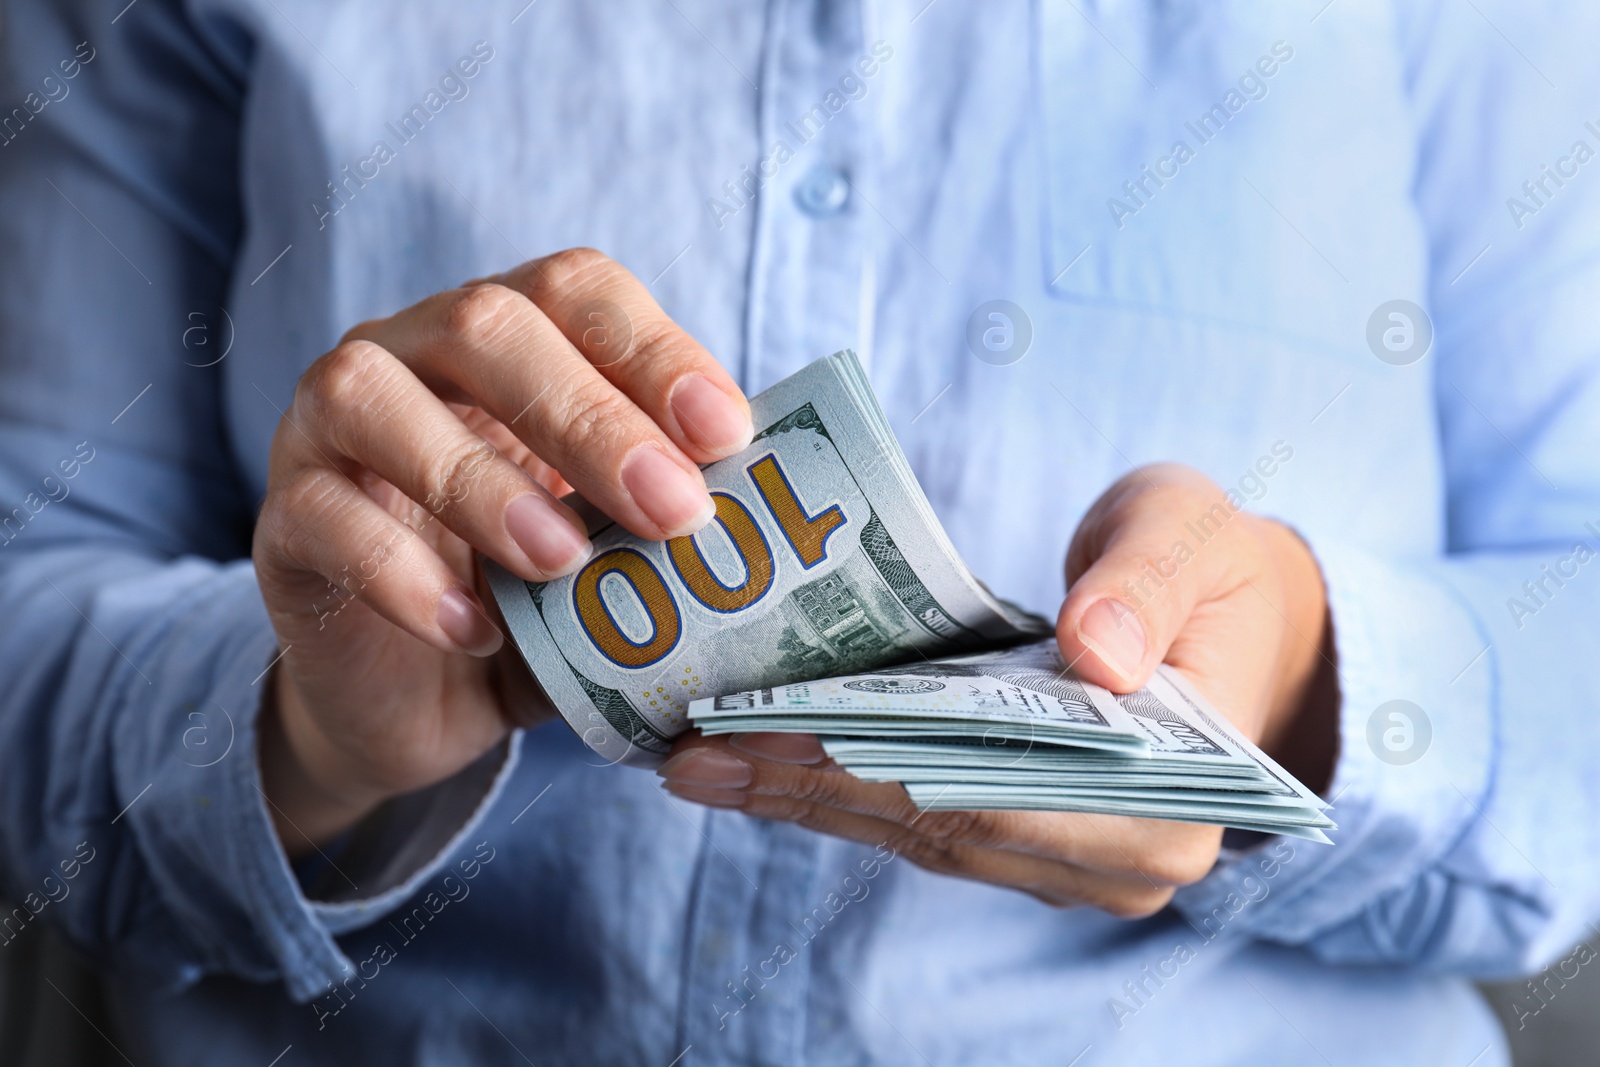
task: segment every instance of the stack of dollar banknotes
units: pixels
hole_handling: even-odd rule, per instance
[[[1326,842],[1326,805],[1228,724],[1180,673],[1163,666],[1144,690],[1118,695],[1075,677],[1062,662],[1048,622],[993,595],[965,566],[933,513],[853,353],[844,351],[810,365],[752,400],[757,435],[747,450],[703,470],[717,508],[715,520],[696,535],[650,543],[613,524],[593,532],[595,556],[574,575],[535,585],[487,563],[491,587],[521,653],[547,696],[581,738],[610,763],[659,766],[677,736],[695,726],[707,734],[765,731],[816,733],[831,760],[866,781],[900,782],[920,809],[1076,811],[1218,824]]]

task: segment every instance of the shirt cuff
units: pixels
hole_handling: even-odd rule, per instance
[[[1386,560],[1338,542],[1306,537],[1321,566],[1327,591],[1340,679],[1340,752],[1327,797],[1337,826],[1332,847],[1275,837],[1246,852],[1225,851],[1209,876],[1175,895],[1174,904],[1198,930],[1213,931],[1227,924],[1253,936],[1298,944],[1351,919],[1386,895],[1409,886],[1436,865],[1479,815],[1493,779],[1495,658],[1475,613],[1428,563]]]
[[[203,636],[207,657],[201,670],[186,655],[183,634],[159,643],[161,660],[144,669],[158,688],[181,691],[155,694],[142,715],[122,715],[115,760],[120,792],[139,796],[123,815],[153,881],[157,898],[176,921],[162,936],[178,935],[192,947],[176,975],[181,986],[218,971],[263,981],[281,977],[295,1001],[309,1001],[354,971],[334,937],[379,919],[410,897],[473,831],[515,768],[521,742],[520,731],[447,781],[395,801],[376,817],[377,833],[354,835],[367,840],[328,898],[313,901],[304,891],[274,831],[259,773],[256,726],[268,667],[279,655],[251,565],[226,567],[184,621],[184,632]]]

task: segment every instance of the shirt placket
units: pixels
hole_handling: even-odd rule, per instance
[[[704,839],[689,920],[685,977],[680,1012],[680,1049],[694,1048],[685,1062],[763,1067],[793,1067],[802,1062],[812,962],[795,924],[815,895],[820,841],[814,834],[789,824],[759,821],[736,813],[716,812],[705,818]]]
[[[840,79],[860,76],[857,66],[864,52],[860,0],[770,0],[759,92],[760,128],[758,155],[743,186],[732,191],[755,210],[743,386],[752,394],[788,376],[813,360],[859,343],[863,276],[862,203],[857,189],[865,105]],[[689,920],[679,1032],[686,1062],[792,1066],[802,1062],[810,987],[810,955],[794,925],[814,901],[820,841],[813,833],[791,825],[758,821],[735,813],[719,812],[707,816]]]
[[[760,91],[760,156],[753,168],[757,217],[751,266],[746,381],[752,392],[771,386],[812,361],[843,347],[859,347],[864,317],[861,296],[866,257],[866,214],[873,210],[863,197],[860,180],[872,97],[859,66],[868,53],[861,0],[772,0]]]

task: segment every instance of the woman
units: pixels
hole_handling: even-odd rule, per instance
[[[1582,172],[1600,139],[1583,124],[1596,81],[1578,11],[1456,6],[858,3],[560,5],[300,4],[235,0],[7,4],[3,99],[18,101],[0,150],[5,530],[0,870],[24,917],[53,922],[112,974],[118,1048],[139,1063],[690,1063],[1505,1062],[1500,1036],[1461,976],[1532,969],[1569,945],[1596,909],[1592,785],[1595,683],[1580,661],[1600,614],[1584,575],[1597,517],[1593,280],[1597,198]],[[530,581],[572,571],[588,549],[568,488],[646,538],[696,531],[711,514],[698,465],[740,449],[751,433],[745,397],[842,346],[860,351],[899,438],[960,553],[1001,594],[1056,617],[1062,653],[1091,681],[1129,691],[1165,660],[1184,670],[1239,727],[1334,804],[1335,846],[1239,838],[1194,825],[1061,814],[916,814],[900,790],[827,771],[809,738],[684,739],[662,776],[600,766],[562,723],[545,721],[477,580],[475,549]]]

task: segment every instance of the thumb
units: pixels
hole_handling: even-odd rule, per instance
[[[1161,487],[1121,499],[1111,514],[1089,516],[1077,534],[1070,557],[1087,558],[1088,567],[1072,583],[1057,620],[1057,639],[1065,660],[1081,677],[1116,692],[1130,692],[1146,684],[1197,608],[1224,579],[1231,554],[1225,547],[1202,542],[1196,547],[1194,529],[1211,529],[1222,535],[1235,515],[1221,496],[1200,498],[1190,489],[1171,491]]]

